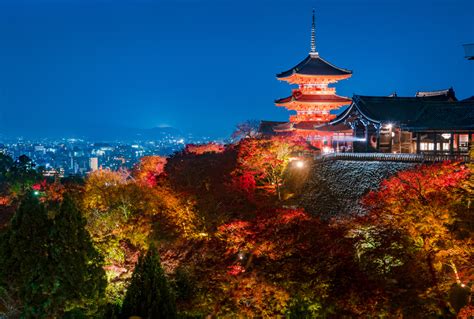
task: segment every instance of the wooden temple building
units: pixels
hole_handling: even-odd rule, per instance
[[[393,95],[387,97],[354,95],[352,104],[334,120],[326,125],[325,130],[337,132],[344,128],[350,130],[354,138],[351,149],[356,152],[406,153],[441,154],[467,154],[474,137],[474,98],[457,101],[453,88],[447,90],[428,92],[418,92],[415,97],[400,97]]]
[[[418,92],[413,97],[400,97],[395,94],[388,96],[370,96],[354,95],[351,99],[337,95],[334,88],[329,85],[350,77],[353,72],[335,66],[320,57],[316,49],[314,10],[311,37],[311,50],[308,57],[291,69],[277,75],[278,79],[299,86],[292,91],[291,96],[276,100],[275,104],[296,112],[287,122],[261,121],[260,132],[263,136],[281,135],[293,139],[304,139],[322,153],[356,152],[365,153],[399,153],[447,155],[467,155],[474,139],[474,97],[459,101],[452,88],[438,91]],[[340,108],[345,105],[349,105],[337,116],[330,112]]]

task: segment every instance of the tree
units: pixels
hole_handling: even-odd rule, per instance
[[[167,161],[165,157],[157,156],[145,156],[140,159],[138,164],[134,168],[133,175],[137,182],[143,185],[152,187],[157,185],[157,180],[159,176],[163,174],[165,166]]]
[[[88,309],[101,298],[106,284],[104,272],[102,268],[102,259],[92,244],[91,239],[85,228],[85,221],[75,204],[70,196],[66,195],[60,205],[45,205],[32,196],[28,194],[23,200],[11,223],[11,227],[4,235],[0,249],[0,281],[11,291],[16,292],[18,298],[23,306],[22,316],[28,318],[57,318],[76,308]]]
[[[429,275],[430,288],[424,292],[425,304],[431,302],[433,311],[445,311],[448,292],[453,284],[462,284],[472,278],[472,231],[462,225],[471,223],[472,211],[465,197],[473,195],[468,193],[460,191],[471,174],[468,168],[457,163],[445,163],[436,165],[422,166],[415,169],[401,172],[395,176],[384,181],[381,185],[381,189],[370,193],[362,200],[370,210],[369,218],[372,225],[382,228],[396,230],[400,232],[412,242],[412,249],[418,251],[418,258],[423,261],[426,271]]]
[[[35,169],[35,165],[29,157],[25,155],[21,155],[18,159],[14,161],[8,156],[2,154],[0,157],[0,183],[4,184],[2,188],[8,189],[6,192],[2,190],[3,193],[8,193],[9,196],[16,199],[21,197],[24,193],[28,191],[33,184],[39,181],[44,177]]]
[[[151,238],[167,239],[179,237],[184,238],[195,236],[198,222],[196,218],[192,203],[185,202],[174,192],[169,188],[164,179],[156,184],[162,162],[161,158],[149,157],[144,164],[139,166],[135,172],[137,178],[131,178],[127,171],[119,171],[99,170],[89,175],[86,181],[83,199],[83,203],[87,220],[87,228],[91,234],[94,242],[105,259],[105,268],[109,282],[106,292],[107,298],[110,302],[118,302],[123,299],[125,292],[125,284],[132,274],[133,268],[141,252],[146,250]]]
[[[0,182],[2,182],[5,180],[6,176],[6,175],[10,170],[12,167],[14,162],[12,158],[9,156],[2,153],[0,153]]]
[[[200,155],[207,153],[221,153],[225,150],[225,146],[221,144],[212,142],[204,144],[187,144],[184,151],[186,153]]]
[[[143,318],[157,319],[164,318],[176,318],[176,309],[174,297],[171,291],[160,262],[159,254],[155,247],[151,245],[146,255],[141,255],[136,266],[123,303],[122,314],[125,319],[131,316],[139,316]]]
[[[238,155],[237,157],[238,167],[234,172],[234,176],[238,179],[242,179],[242,176],[246,176],[245,180],[248,180],[248,174],[253,175],[258,186],[263,187],[268,187],[274,191],[279,199],[281,199],[281,188],[283,181],[285,171],[287,168],[292,154],[297,151],[302,149],[302,146],[296,144],[283,139],[276,138],[268,139],[252,139],[248,138],[241,141],[238,146]]]
[[[247,120],[247,121],[240,123],[236,125],[236,128],[231,137],[233,141],[238,141],[242,139],[249,138],[255,138],[258,136],[259,132],[260,121],[256,120]]]

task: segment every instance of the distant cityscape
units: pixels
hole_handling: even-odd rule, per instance
[[[106,142],[83,138],[46,138],[42,139],[14,138],[1,138],[0,143],[0,152],[16,159],[22,155],[28,156],[32,161],[37,169],[40,169],[45,177],[54,176],[64,177],[75,176],[83,176],[92,171],[100,169],[106,169],[117,170],[121,168],[132,168],[142,156],[157,155],[166,156],[183,149],[186,144],[202,144],[216,140],[209,137],[197,137],[190,134],[182,134],[175,130],[164,130],[152,137],[148,136],[137,138],[115,140]]]

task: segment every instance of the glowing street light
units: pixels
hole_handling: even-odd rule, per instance
[[[305,165],[304,161],[300,160],[299,159],[296,163],[296,167],[299,168],[303,168]]]

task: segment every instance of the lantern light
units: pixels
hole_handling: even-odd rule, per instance
[[[296,163],[296,167],[299,168],[303,168],[305,166],[303,161],[302,160],[298,160]]]

